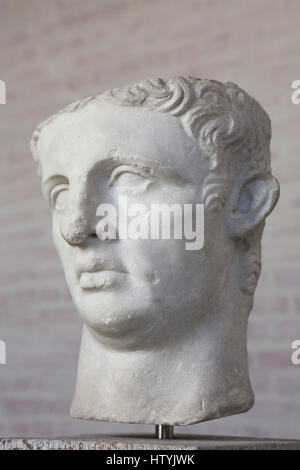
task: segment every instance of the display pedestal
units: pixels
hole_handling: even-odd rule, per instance
[[[138,437],[129,435],[115,436],[96,435],[90,436],[55,438],[0,438],[0,450],[108,450],[197,450],[266,450],[300,450],[300,440],[268,439],[240,437],[210,436],[198,436],[194,435],[188,436],[177,436],[173,439],[160,440],[144,435]]]

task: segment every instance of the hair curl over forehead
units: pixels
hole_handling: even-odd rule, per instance
[[[248,153],[248,157],[254,160],[253,164],[268,168],[268,147],[271,135],[270,119],[258,102],[251,97],[236,85],[230,82],[224,84],[214,80],[200,79],[179,77],[165,81],[161,79],[151,79],[129,86],[110,90],[102,94],[103,98],[115,104],[122,106],[141,106],[179,117],[188,135],[198,140],[199,145],[209,162],[209,168],[214,169],[222,164],[227,149],[242,151],[243,147]],[[245,157],[247,152],[243,152]]]
[[[180,77],[167,80],[159,79],[150,79],[128,86],[113,89],[71,104],[39,125],[32,136],[31,149],[37,164],[39,160],[37,146],[39,136],[43,128],[52,122],[61,114],[76,112],[92,102],[101,104],[102,99],[115,105],[122,106],[134,106],[143,107],[172,115],[180,120],[187,134],[196,141],[201,151],[201,155],[206,159],[209,172],[202,190],[207,209],[216,210],[225,203],[232,183],[231,178],[236,172],[245,168],[247,172],[253,170],[270,172],[270,154],[269,147],[271,135],[270,119],[258,102],[235,84],[230,82],[224,83],[214,80]]]

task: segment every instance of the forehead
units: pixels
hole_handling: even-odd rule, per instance
[[[200,151],[195,141],[188,137],[182,127],[178,118],[173,117],[168,114],[137,107],[117,106],[101,100],[89,103],[86,107],[73,112],[64,113],[56,117],[54,121],[44,127],[41,132],[37,148],[44,180],[53,174],[66,174],[76,172],[89,172],[97,163],[107,159],[112,150],[117,150],[118,154],[126,156],[132,154],[146,162],[155,162],[164,167],[170,167],[182,175],[187,177],[189,172],[194,175],[195,168],[200,166],[201,162]]]

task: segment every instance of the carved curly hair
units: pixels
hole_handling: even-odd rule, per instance
[[[270,152],[269,147],[271,135],[271,126],[269,117],[256,100],[251,97],[234,83],[222,83],[218,81],[188,77],[180,77],[167,80],[159,79],[150,79],[128,86],[113,89],[96,96],[92,96],[76,102],[66,107],[40,124],[36,129],[31,139],[31,149],[37,164],[38,160],[37,142],[42,129],[63,113],[70,113],[83,108],[93,101],[99,101],[103,99],[118,106],[136,106],[143,107],[172,115],[179,118],[187,134],[197,141],[201,154],[207,161],[209,170],[203,186],[203,198],[207,214],[220,210],[225,204],[231,189],[233,181],[232,175],[242,166],[259,171],[265,171],[270,172]]]

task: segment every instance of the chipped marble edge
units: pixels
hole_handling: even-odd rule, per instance
[[[269,439],[228,437],[223,436],[195,438],[185,438],[169,440],[162,442],[152,438],[139,438],[103,436],[97,437],[39,438],[0,438],[0,450],[207,450],[300,450],[300,440]]]

